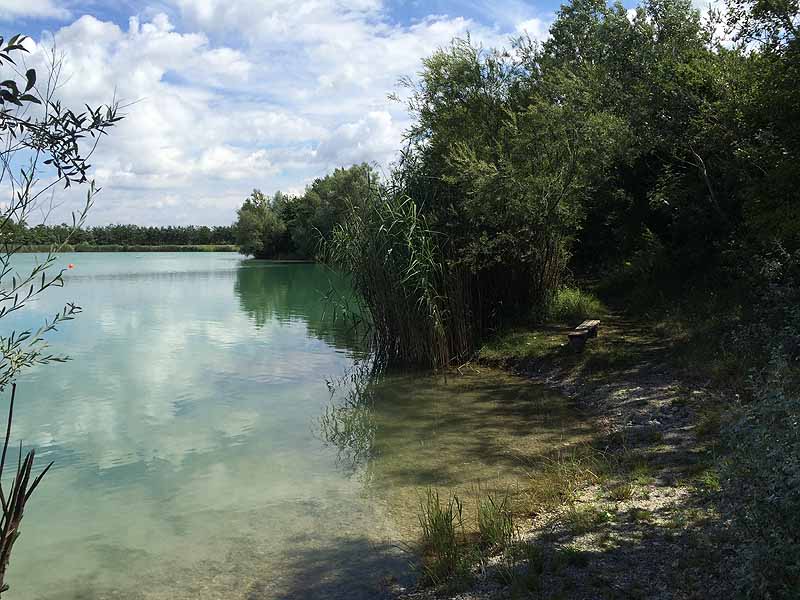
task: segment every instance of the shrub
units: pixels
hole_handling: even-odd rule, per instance
[[[727,496],[733,507],[741,538],[737,562],[741,592],[748,598],[795,598],[800,585],[800,394],[778,387],[767,386],[750,403],[741,409],[737,420],[723,432],[733,451],[724,471]]]
[[[601,302],[592,294],[573,287],[562,287],[555,293],[549,303],[547,315],[550,320],[557,322],[575,325],[588,318],[597,317],[604,314],[605,310]]]

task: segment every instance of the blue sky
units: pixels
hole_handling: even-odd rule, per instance
[[[52,43],[65,58],[60,95],[67,105],[108,103],[114,96],[129,104],[126,118],[94,156],[94,177],[103,190],[89,220],[93,223],[128,222],[143,224],[230,224],[244,197],[255,187],[269,193],[278,190],[299,193],[312,180],[336,167],[366,160],[388,168],[409,119],[402,106],[386,100],[400,77],[415,75],[424,56],[467,32],[486,46],[499,46],[523,30],[542,39],[559,5],[508,0],[160,0],[151,2],[84,0],[4,0],[0,5],[0,33],[8,36],[19,32],[30,36],[28,64],[41,69]],[[79,199],[67,194],[53,217],[62,219]]]

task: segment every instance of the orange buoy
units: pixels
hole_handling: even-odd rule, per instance
[[[72,269],[74,268],[74,264],[73,263],[69,263],[68,265],[68,269]]]

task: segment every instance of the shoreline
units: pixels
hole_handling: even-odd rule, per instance
[[[566,343],[567,328],[548,328],[550,351],[539,357],[479,357],[478,365],[499,368],[566,396],[585,417],[597,421],[598,435],[592,446],[598,455],[591,467],[596,473],[569,483],[575,494],[552,506],[528,508],[514,515],[517,536],[513,546],[485,557],[467,585],[397,591],[398,600],[486,600],[534,593],[536,597],[595,598],[613,597],[663,599],[689,597],[722,597],[731,592],[723,571],[727,535],[717,509],[719,501],[713,456],[716,434],[713,424],[713,407],[719,405],[720,392],[669,364],[670,342],[648,332],[644,324],[613,317],[604,322],[598,338],[589,342],[583,354],[570,353]]]

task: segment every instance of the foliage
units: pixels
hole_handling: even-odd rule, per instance
[[[280,191],[272,198],[268,198],[258,190],[254,190],[238,211],[238,219],[236,224],[237,240],[242,254],[263,258],[276,256],[282,245],[282,241],[286,233],[286,224],[281,220],[273,205],[281,200]]]
[[[38,224],[34,227],[27,227],[23,222],[18,234],[27,246],[47,246],[63,244],[67,238],[72,246],[88,247],[125,246],[190,246],[233,245],[235,241],[235,232],[233,226],[170,226],[162,227],[114,224],[102,226],[75,228],[67,224],[54,225]]]
[[[366,163],[336,170],[325,177],[316,179],[300,197],[289,197],[278,191],[270,199],[259,190],[255,190],[239,210],[235,228],[237,241],[243,254],[265,259],[284,258],[315,259],[324,244],[332,238],[334,228],[341,222],[352,208],[361,204],[378,182],[377,173]]]
[[[716,329],[703,329],[706,354],[724,358],[752,380],[729,436],[735,454],[722,491],[729,491],[745,531],[759,531],[743,544],[740,565],[756,564],[762,575],[743,565],[743,591],[752,597],[786,595],[797,583],[797,407],[800,306],[797,264],[800,250],[800,46],[797,35],[800,12],[797,0],[730,0],[724,16],[728,41],[720,40],[718,12],[705,22],[690,0],[645,0],[633,10],[601,0],[572,0],[561,6],[545,43],[519,38],[510,50],[480,48],[469,39],[457,40],[425,59],[418,83],[406,80],[405,96],[413,121],[406,134],[406,145],[385,186],[364,191],[356,202],[340,203],[325,255],[337,268],[350,272],[373,326],[379,358],[443,368],[467,359],[501,327],[521,317],[576,321],[601,309],[593,299],[562,286],[568,272],[609,282],[605,289],[645,312],[680,298],[696,320],[712,321]],[[580,459],[559,463],[530,487],[532,500],[545,505],[572,497],[574,489],[550,484],[565,479],[561,470],[591,478]],[[293,212],[297,245],[313,227],[319,195],[308,194],[306,208]],[[624,349],[613,348],[586,361],[589,368],[624,364]],[[521,350],[552,347],[551,338],[515,336],[512,344]]]
[[[59,245],[53,245],[43,260],[37,261],[30,270],[20,273],[15,270],[14,258],[25,243],[25,225],[36,211],[48,212],[44,200],[55,187],[88,184],[86,203],[81,211],[73,215],[72,232],[80,228],[97,192],[92,182],[87,181],[88,161],[101,137],[121,119],[116,105],[93,108],[86,106],[86,112],[76,113],[66,108],[55,98],[61,66],[54,51],[51,55],[48,77],[37,85],[37,73],[30,68],[22,75],[13,56],[25,52],[25,36],[16,35],[6,42],[0,37],[0,67],[8,76],[0,85],[0,183],[6,187],[9,198],[0,210],[0,319],[21,310],[49,289],[63,285],[62,271],[53,270]],[[80,312],[80,307],[71,302],[36,330],[14,331],[0,333],[0,392],[12,387],[5,440],[0,461],[0,476],[5,467],[16,391],[16,380],[23,371],[35,366],[66,359],[49,351],[46,340],[48,334]],[[23,459],[21,445],[16,470],[9,487],[0,486],[3,514],[0,526],[0,593],[8,589],[5,578],[13,546],[18,537],[25,506],[49,466],[32,479],[35,452],[31,449]],[[69,233],[61,242],[69,242]]]
[[[737,554],[738,582],[744,596],[754,598],[791,598],[800,587],[800,395],[774,383],[761,389],[753,402],[741,408],[738,419],[724,431],[733,451],[727,466],[728,481],[725,487],[742,534]]]
[[[739,526],[740,542],[737,555],[738,582],[745,597],[791,598],[800,586],[800,450],[800,299],[800,252],[789,253],[779,246],[771,249],[753,262],[755,272],[748,275],[760,284],[752,291],[751,312],[735,332],[736,343],[753,350],[746,364],[751,364],[749,394],[722,426],[723,439],[731,452],[724,465],[722,486]],[[765,351],[768,356],[759,358]]]
[[[597,318],[603,315],[605,310],[601,302],[592,294],[573,287],[562,287],[555,292],[548,305],[547,314],[548,318],[555,322],[564,323],[573,326],[577,325],[582,321],[589,318]]]
[[[507,494],[499,498],[491,494],[480,501],[478,509],[478,528],[482,541],[489,546],[505,549],[510,547],[515,531],[513,517],[510,506],[510,498]]]
[[[410,198],[379,192],[366,210],[355,210],[339,225],[328,247],[327,260],[334,266],[352,274],[354,287],[359,292],[371,321],[376,354],[380,363],[394,363],[447,366],[454,348],[464,347],[470,325],[461,286],[464,282],[458,270],[448,267],[442,259],[436,238],[438,234],[430,228],[425,217]]]

